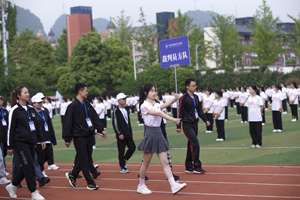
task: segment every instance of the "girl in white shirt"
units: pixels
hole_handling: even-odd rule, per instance
[[[292,122],[294,122],[298,120],[297,105],[298,107],[298,93],[297,86],[295,82],[292,82],[290,85],[291,88],[290,89],[288,94],[289,96],[289,103],[291,108],[292,114]]]
[[[263,99],[263,104],[264,108],[266,108],[266,104],[268,104],[268,97],[265,93],[264,87],[262,84],[259,88],[261,98]],[[266,122],[265,117],[265,109],[263,109],[262,118],[262,125],[265,125]]]
[[[155,99],[157,95],[157,89],[155,85],[151,84],[147,84],[140,88],[140,97],[139,101],[141,113],[144,120],[145,128],[144,138],[139,145],[137,149],[144,152],[143,157],[144,161],[140,169],[140,174],[139,183],[138,187],[137,192],[143,194],[148,194],[152,193],[145,184],[145,176],[146,172],[154,152],[157,154],[161,164],[164,172],[170,184],[173,195],[186,187],[185,183],[182,184],[176,183],[171,170],[168,164],[167,153],[169,149],[168,143],[164,137],[160,127],[162,118],[164,118],[173,122],[176,124],[180,124],[180,119],[173,118],[162,112],[163,109],[169,106],[176,101],[180,97],[176,94],[176,98],[172,99],[161,105],[161,104],[156,103]]]
[[[281,83],[281,91],[283,95],[282,107],[283,111],[282,114],[287,114],[287,91],[288,91],[285,84],[283,83]]]
[[[252,144],[250,148],[260,148],[262,144],[262,112],[264,108],[263,107],[263,101],[261,97],[257,95],[258,93],[256,86],[250,86],[249,90],[250,96],[248,100],[249,114],[248,112],[249,122],[249,127],[250,133],[252,140]]]
[[[237,110],[237,116],[241,115],[241,110],[240,106],[239,102],[240,104],[239,96],[241,92],[240,91],[239,87],[236,87],[236,90],[234,95],[236,108]]]
[[[248,93],[246,91],[246,87],[241,87],[241,93],[239,97],[240,101],[241,111],[241,116],[242,120],[241,123],[247,123],[248,119],[247,118],[248,114],[247,116],[248,102]],[[249,90],[250,92],[250,89]]]
[[[282,118],[281,114],[282,110],[282,106],[283,96],[281,92],[280,91],[280,87],[278,84],[274,84],[273,86],[274,92],[272,95],[272,104],[271,108],[272,112],[272,116],[274,129],[273,132],[282,132]]]
[[[6,109],[9,113],[11,109],[11,105],[10,101],[7,101],[6,108]]]
[[[224,121],[225,119],[225,102],[223,98],[222,100],[222,91],[216,91],[215,94],[216,99],[214,100],[213,105],[213,114],[215,118],[217,131],[218,135],[218,138],[215,140],[218,141],[224,141],[225,139]]]
[[[95,109],[97,113],[102,124],[106,123],[105,122],[105,107],[103,103],[103,99],[102,97],[98,97],[97,100],[97,102],[95,106]]]
[[[45,98],[45,102],[44,107],[47,108],[47,109],[49,113],[50,118],[52,119],[53,117],[53,113],[52,109],[53,109],[50,98]]]
[[[206,96],[204,97],[203,104],[203,110],[207,119],[210,123],[210,126],[206,126],[207,130],[206,133],[212,133],[213,131],[213,122],[214,124],[213,115],[213,105],[214,97],[212,97],[211,93],[213,92],[212,88],[208,87],[207,88],[205,91]]]
[[[68,104],[66,101],[66,98],[62,98],[62,102],[60,106],[60,110],[61,122],[63,126],[63,124],[64,118]]]

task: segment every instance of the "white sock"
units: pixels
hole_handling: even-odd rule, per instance
[[[168,180],[170,184],[171,188],[174,187],[175,183],[175,180],[173,176],[172,177],[168,179]]]
[[[140,187],[144,185],[145,185],[145,179],[143,179],[139,178],[139,185]]]

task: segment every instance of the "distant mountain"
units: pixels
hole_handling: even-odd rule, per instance
[[[26,30],[27,27],[30,30],[34,30],[34,31],[35,36],[40,28],[46,37],[46,34],[44,30],[43,25],[38,17],[34,14],[30,12],[30,10],[22,8],[23,7],[16,6],[17,8],[17,29],[19,33]]]
[[[202,30],[205,27],[210,26],[210,21],[212,21],[211,15],[217,15],[218,13],[210,11],[203,11],[198,10],[194,11],[187,11],[186,14],[190,17],[194,19],[193,22],[193,24],[200,25]]]
[[[106,30],[107,25],[109,21],[107,19],[103,18],[95,18],[97,19],[93,19],[93,25],[97,31],[98,32],[105,32]]]
[[[55,35],[56,39],[59,38],[62,33],[63,29],[66,29],[66,18],[67,14],[63,14],[58,18],[57,19],[52,27],[52,29]]]

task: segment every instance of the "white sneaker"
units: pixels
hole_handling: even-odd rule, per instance
[[[209,131],[205,131],[205,133],[209,133]]]
[[[151,190],[148,189],[146,185],[140,186],[139,184],[137,191],[138,193],[143,194],[151,194],[152,193]]]
[[[297,120],[296,119],[292,119],[292,122],[296,122]]]
[[[60,168],[54,164],[53,164],[49,166],[48,165],[48,170],[58,170]]]
[[[241,123],[244,123],[242,120]]]
[[[178,193],[178,192],[184,189],[187,185],[188,184],[184,183],[180,184],[181,183],[176,182],[174,186],[171,188],[173,196],[174,195]]]
[[[40,194],[38,190],[35,190],[35,191],[31,193],[31,199],[34,200],[44,200],[46,199],[42,196]]]
[[[274,128],[273,132],[277,132],[276,128],[275,130]]]
[[[10,184],[6,186],[6,190],[7,190],[11,198],[17,198],[16,191],[17,190],[17,186],[12,185],[12,183],[10,183]]]
[[[220,138],[219,141],[224,141],[224,139],[222,138]]]
[[[244,123],[247,123],[247,121],[244,121]]]
[[[96,146],[93,146],[93,149],[96,149]]]
[[[8,180],[7,179],[4,175],[4,177],[1,177],[0,180],[0,185],[6,185],[10,183],[12,181]]]
[[[10,175],[7,171],[6,174],[6,176],[9,176]]]
[[[226,118],[225,121],[228,121]]]
[[[45,176],[43,177],[48,177],[45,172],[46,171],[42,171],[42,174]]]
[[[266,123],[262,123],[263,127],[265,124]]]
[[[278,129],[277,132],[282,132],[282,130]]]
[[[255,145],[253,143],[250,147],[251,149],[255,148]]]
[[[255,147],[256,148],[261,148],[261,146],[257,144]]]
[[[94,168],[98,169],[97,168],[100,166],[98,164],[94,164]]]
[[[111,120],[111,118],[107,118],[107,120]]]
[[[219,137],[218,139],[217,137],[216,141],[220,141]]]

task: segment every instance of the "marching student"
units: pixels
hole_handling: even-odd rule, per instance
[[[173,118],[177,118],[177,101],[176,101],[171,105],[172,109],[172,112]],[[172,98],[170,99],[174,99],[175,98],[175,94],[176,94],[173,90],[171,93]]]
[[[176,124],[180,124],[180,119],[173,118],[162,112],[163,109],[171,105],[177,99],[171,100],[166,103],[161,105],[156,103],[155,99],[157,95],[157,89],[155,85],[151,84],[147,84],[141,87],[139,94],[140,94],[140,107],[142,115],[144,120],[145,126],[145,130],[144,137],[137,149],[144,152],[143,156],[144,160],[141,168],[140,169],[140,174],[139,183],[138,187],[137,192],[143,194],[148,194],[152,193],[145,184],[145,175],[148,167],[151,161],[151,159],[154,153],[157,154],[161,164],[164,172],[170,184],[171,188],[172,194],[176,194],[177,193],[186,187],[186,183],[180,184],[181,183],[176,183],[171,170],[168,164],[167,153],[169,149],[168,144],[163,135],[160,127],[162,118],[164,118],[173,122]]]
[[[235,97],[235,101],[237,112],[237,116],[240,116],[241,114],[240,99],[240,95],[241,93],[239,87],[236,87],[235,95],[234,99]]]
[[[289,101],[292,113],[292,122],[294,122],[298,120],[298,114],[297,110],[298,100],[298,93],[297,86],[295,82],[292,82],[290,85],[290,89],[288,94],[289,96]]]
[[[206,96],[204,97],[203,104],[203,110],[205,114],[206,119],[210,122],[210,125],[208,126],[206,126],[206,133],[212,133],[213,131],[213,106],[212,108],[214,99],[211,94],[213,91],[209,86],[205,91]]]
[[[247,120],[248,116],[247,112],[248,102],[248,93],[246,91],[246,87],[241,87],[241,92],[239,97],[240,101],[241,115],[242,120],[241,123],[247,123],[248,119]],[[250,93],[250,88],[249,91]]]
[[[249,112],[248,111],[249,119],[249,127],[250,133],[252,140],[252,144],[250,148],[260,148],[262,144],[262,113],[264,108],[263,105],[263,100],[258,94],[257,96],[258,92],[256,86],[250,86],[249,90],[250,96],[248,100]]]
[[[109,96],[106,97],[107,107],[107,120],[111,120],[111,109],[112,105],[111,107],[112,102],[110,98],[109,97]]]
[[[214,100],[213,105],[213,114],[215,118],[217,131],[218,137],[216,140],[217,141],[224,141],[225,139],[224,121],[225,119],[225,110],[226,100],[225,102],[223,97],[222,99],[222,95],[225,93],[221,91],[216,91],[215,94],[216,99]]]
[[[42,131],[43,135],[45,139],[46,148],[43,149],[41,143],[37,143],[36,147],[36,151],[39,165],[40,165],[41,171],[44,172],[44,163],[49,160],[53,151],[52,143],[53,145],[57,145],[54,129],[52,123],[52,121],[48,113],[49,112],[43,112],[42,108],[42,104],[43,100],[39,97],[37,96],[33,96],[32,98],[32,102],[37,115],[39,125]]]
[[[5,166],[5,173],[6,171],[5,157],[5,153],[7,150],[7,142],[6,144],[7,138],[8,120],[8,116],[9,114],[7,110],[3,107],[3,101],[4,97],[2,96],[0,96],[0,115],[1,120],[0,127],[0,148],[2,153],[4,168]]]
[[[68,103],[65,101],[67,101],[66,98],[62,98],[62,102],[60,106],[60,113],[61,119],[61,123],[63,126],[63,122],[65,114],[67,109]]]
[[[229,100],[229,96],[227,92],[227,89],[224,87],[223,86],[221,90],[222,92],[222,98],[225,104],[225,121],[229,120],[228,119],[228,110]]]
[[[43,106],[48,110],[50,118],[52,119],[53,117],[53,110],[52,112],[53,108],[53,107],[51,103],[51,99],[49,98],[45,98],[45,104]]]
[[[179,114],[179,118],[182,118],[182,124],[183,130],[188,140],[187,154],[185,164],[186,169],[186,173],[204,174],[205,170],[202,168],[202,164],[200,160],[200,147],[199,142],[197,137],[198,133],[198,126],[199,116],[206,124],[206,126],[210,126],[210,123],[205,116],[205,115],[199,104],[198,96],[194,94],[197,86],[195,80],[192,78],[188,78],[185,80],[185,84],[187,91],[180,99]],[[181,132],[181,123],[177,127],[176,131],[179,133]],[[211,93],[211,87],[206,90],[210,90],[207,94]]]
[[[234,106],[235,100],[234,98],[235,94],[234,96],[235,91],[231,88],[230,87],[229,95],[230,103],[230,107],[233,108]]]
[[[29,93],[26,87],[20,84],[11,94],[11,100],[12,108],[9,115],[8,130],[7,146],[8,146],[7,154],[11,156],[13,154],[13,150],[17,154],[20,159],[21,165],[17,173],[13,179],[11,184],[5,187],[11,198],[17,198],[16,191],[18,186],[25,177],[27,186],[31,194],[31,198],[39,200],[45,198],[40,195],[38,190],[36,190],[35,173],[34,163],[35,151],[35,146],[37,142],[41,142],[42,149],[45,149],[45,144],[43,135],[41,130],[38,124],[38,119],[35,111],[33,107],[27,104],[27,102],[29,99]],[[17,100],[19,101],[17,104]]]
[[[75,89],[76,97],[73,102],[69,105],[65,115],[63,130],[62,136],[65,141],[65,145],[69,147],[72,140],[73,140],[76,152],[76,161],[72,171],[65,174],[69,182],[73,187],[77,187],[76,180],[78,173],[82,170],[84,176],[88,184],[87,189],[92,190],[96,190],[100,188],[96,185],[89,172],[89,164],[92,159],[93,144],[95,129],[97,130],[97,135],[99,135],[105,139],[107,137],[107,133],[104,130],[103,124],[101,122],[94,108],[89,102],[85,100],[88,94],[87,90],[87,86],[83,83],[75,83]]]
[[[287,89],[285,84],[283,83],[280,84],[281,87],[281,91],[283,95],[282,108],[283,110],[282,114],[287,114],[288,110],[287,109]]]
[[[12,182],[9,180],[7,180],[6,175],[6,168],[4,163],[4,159],[3,155],[4,155],[2,150],[0,147],[0,185],[6,185]]]
[[[56,99],[55,105],[56,109],[56,115],[59,115],[60,113],[60,104],[61,104],[59,100],[60,99]]]
[[[265,93],[264,90],[264,86],[262,85],[260,86],[259,87],[260,95],[263,100],[263,107],[266,108],[266,104],[268,104],[268,97]],[[265,125],[266,122],[265,117],[265,109],[263,109],[262,116],[262,125]]]
[[[280,91],[280,87],[278,84],[274,84],[273,86],[274,92],[272,95],[272,102],[271,107],[273,123],[274,128],[273,132],[282,132],[282,115],[281,117],[282,107],[283,96],[282,93]]]
[[[105,107],[103,103],[103,100],[101,96],[100,95],[97,99],[97,101],[95,105],[95,109],[98,115],[100,120],[103,125],[105,124]]]
[[[126,166],[126,163],[131,157],[135,151],[136,147],[134,142],[133,139],[132,129],[131,125],[129,112],[125,109],[126,101],[127,96],[123,93],[119,93],[116,98],[119,104],[119,106],[114,109],[113,112],[112,124],[115,132],[116,134],[118,151],[119,155],[118,154],[120,169],[120,173],[129,173],[129,171]],[[127,145],[128,149],[125,155],[125,148]]]

